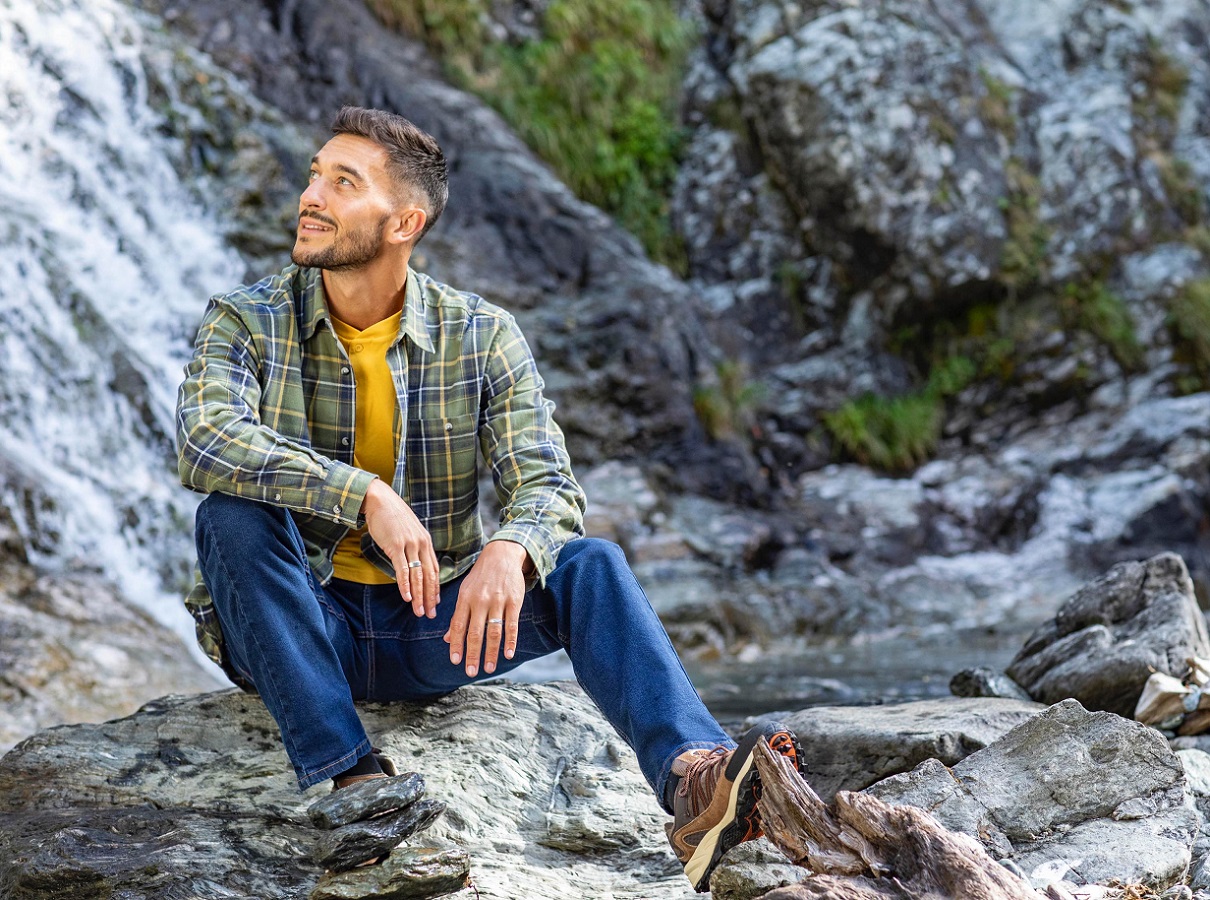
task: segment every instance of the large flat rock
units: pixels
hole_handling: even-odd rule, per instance
[[[0,895],[8,898],[121,896],[124,900],[229,897],[283,900],[306,896],[322,874],[309,857],[319,831],[309,823],[306,808],[330,788],[327,783],[300,794],[272,721],[258,698],[232,690],[184,698],[167,697],[126,718],[98,725],[65,726],[45,731],[21,743],[0,762]],[[424,774],[428,797],[448,803],[447,814],[404,846],[462,849],[470,853],[472,878],[481,898],[565,900],[572,884],[577,898],[686,898],[694,896],[665,839],[664,816],[642,778],[633,755],[575,685],[545,685],[490,685],[465,689],[431,705],[365,704],[359,708],[371,738],[404,770]]]

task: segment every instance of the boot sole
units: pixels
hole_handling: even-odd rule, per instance
[[[800,746],[792,731],[780,723],[770,723],[753,727],[742,737],[723,775],[732,783],[726,814],[705,834],[691,857],[685,864],[685,873],[697,893],[708,891],[710,876],[725,853],[743,841],[759,836],[760,831],[753,822],[756,805],[758,776],[755,766],[755,747],[762,739],[775,751],[787,756],[786,749],[792,749],[799,772],[803,773],[804,761]]]

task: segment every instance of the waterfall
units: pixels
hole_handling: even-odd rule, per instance
[[[240,282],[244,263],[223,238],[223,224],[206,207],[197,184],[181,181],[183,149],[156,108],[156,65],[166,66],[176,52],[152,19],[113,0],[0,0],[0,205],[4,214],[0,260],[0,537],[6,525],[33,564],[52,569],[93,569],[116,582],[125,595],[185,636],[193,630],[179,599],[192,566],[192,514],[197,499],[178,485],[172,441],[175,393],[207,295]]]

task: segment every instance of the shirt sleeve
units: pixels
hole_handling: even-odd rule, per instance
[[[321,455],[261,423],[262,387],[259,376],[261,362],[255,340],[235,308],[215,298],[208,307],[195,342],[194,356],[185,369],[185,378],[178,392],[177,415],[178,470],[183,486],[202,493],[223,492],[329,518],[351,527],[358,527],[362,503],[374,475]]]
[[[583,535],[585,495],[573,475],[562,432],[553,419],[554,404],[543,395],[544,386],[530,349],[511,315],[494,336],[486,364],[482,426],[480,430],[483,453],[490,466],[501,507],[500,527],[489,540],[510,540],[524,545],[532,561],[541,584],[553,569],[558,552],[566,541]]]

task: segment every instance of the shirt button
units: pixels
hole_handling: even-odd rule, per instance
[[[341,506],[338,504],[333,506],[333,512],[338,516],[341,512]]]
[[[348,446],[350,441],[348,437],[342,437],[341,441],[342,445],[347,446]]]
[[[352,347],[353,352],[357,353],[363,351],[363,344],[359,343],[355,343]]]
[[[452,431],[453,427],[453,423],[447,420],[444,425],[445,432]]]
[[[342,375],[348,375],[350,372],[350,368],[347,366],[342,366],[340,371]]]
[[[280,492],[274,495],[274,499],[276,503],[277,502],[281,500],[281,496]]]

